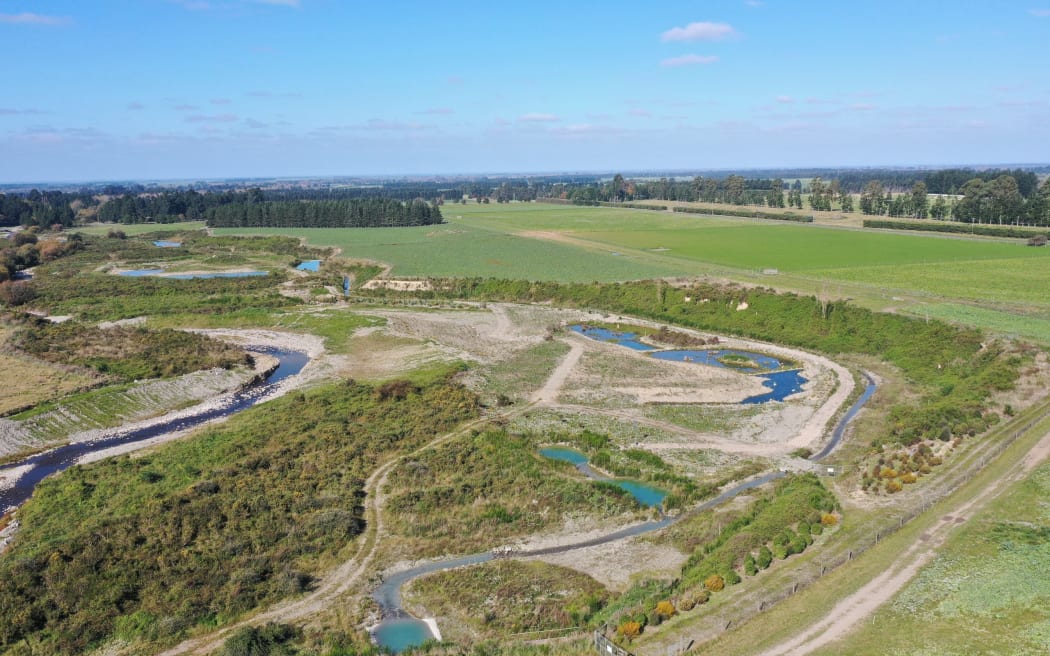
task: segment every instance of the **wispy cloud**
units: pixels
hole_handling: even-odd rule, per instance
[[[719,41],[734,37],[739,34],[729,24],[710,22],[694,22],[682,27],[675,27],[666,31],[661,34],[661,40],[665,42],[678,41]]]
[[[186,121],[192,123],[231,123],[239,120],[237,116],[233,114],[222,114],[208,115],[196,114],[194,115],[190,115],[185,118]]]
[[[855,111],[869,111],[875,109],[875,105],[870,103],[856,103],[849,106],[848,109]]]
[[[435,108],[429,108],[415,113],[425,115],[451,115],[455,113],[453,109],[445,107],[437,107]]]
[[[263,4],[279,6],[285,6],[289,7],[298,8],[301,6],[300,0],[256,0],[254,1],[260,4]]]
[[[459,86],[463,84],[465,80],[461,76],[455,75],[451,75],[446,78],[446,82],[450,85],[455,86]]]
[[[8,108],[0,107],[0,116],[34,115],[42,115],[48,112],[35,108]]]
[[[744,4],[749,7],[756,8],[764,6],[765,3],[761,0],[745,0]]]
[[[560,117],[554,114],[548,113],[530,113],[519,116],[517,120],[520,122],[531,123],[543,123],[556,122],[560,121]]]
[[[647,118],[651,118],[652,114],[650,111],[643,109],[636,108],[628,111],[628,115],[635,117]]]
[[[1044,8],[1034,8],[1036,9],[1031,9],[1029,13],[1034,16],[1042,18],[1050,17],[1050,9]]]
[[[660,62],[660,66],[665,67],[676,67],[692,65],[703,65],[712,64],[719,61],[719,56],[707,55],[686,54],[681,56],[665,59]]]
[[[0,14],[0,23],[9,24],[21,24],[51,26],[64,25],[72,22],[69,17],[38,14],[27,12],[16,14]]]
[[[140,111],[146,108],[144,105],[138,102],[131,102],[127,104],[126,108],[131,111]]]
[[[790,96],[786,95],[778,95],[775,99],[777,103],[786,104],[790,104],[794,102],[794,98]]]
[[[215,98],[208,101],[213,105],[228,105],[232,103],[231,99],[225,98]]]
[[[269,127],[269,125],[265,123],[252,118],[245,119],[245,125],[250,128],[255,129],[263,129]]]
[[[174,109],[178,111],[195,111],[200,109],[199,106],[191,104],[179,104],[174,106]]]

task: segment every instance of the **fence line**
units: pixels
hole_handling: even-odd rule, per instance
[[[751,606],[742,608],[731,617],[724,617],[718,622],[719,631],[724,632],[753,618],[810,586],[824,576],[832,572],[878,544],[883,539],[895,533],[917,517],[931,508],[934,503],[946,498],[971,480],[997,458],[1018,439],[1035,426],[1050,416],[1050,403],[1046,403],[1036,415],[1010,431],[1008,435],[994,446],[973,454],[970,465],[932,492],[930,499],[924,498],[918,506],[901,515],[895,516],[893,520],[875,528],[874,533],[850,545],[846,545],[829,560],[822,560],[818,569],[808,576],[799,578],[789,586]],[[595,631],[595,645],[599,652],[607,656],[633,656],[603,636],[601,631]],[[700,641],[697,639],[689,642],[688,647],[668,651],[670,653],[683,653]],[[610,644],[621,651],[604,651],[603,645]],[[598,635],[605,641],[599,644]]]

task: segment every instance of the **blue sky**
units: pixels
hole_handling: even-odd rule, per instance
[[[0,182],[119,179],[176,179],[216,177],[726,168],[733,167],[1044,162],[1050,158],[1050,0],[928,1],[715,0],[684,2],[437,2],[324,0],[0,0]]]

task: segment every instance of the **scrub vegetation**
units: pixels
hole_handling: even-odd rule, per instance
[[[423,388],[405,381],[376,387],[347,382],[273,401],[188,441],[171,443],[140,459],[119,458],[69,470],[44,482],[18,513],[22,528],[11,550],[0,561],[0,646],[12,654],[32,653],[31,644],[51,653],[81,653],[114,637],[167,645],[197,627],[221,625],[250,610],[309,589],[321,568],[363,530],[362,504],[362,482],[378,465],[421,444],[477,413],[476,398],[460,387],[439,381]]]

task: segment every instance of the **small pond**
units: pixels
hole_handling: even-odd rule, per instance
[[[602,476],[589,467],[587,456],[575,450],[563,447],[545,447],[539,449],[539,453],[546,458],[568,462],[574,465],[577,469],[590,478],[612,484],[628,492],[641,504],[648,507],[660,507],[666,495],[664,491],[640,482],[623,479],[613,479]]]
[[[610,342],[639,351],[647,351],[654,350],[655,347],[638,341],[638,334],[633,332],[620,332],[598,327],[594,327],[578,325],[571,326],[571,330],[590,338],[600,341]]]
[[[788,396],[802,391],[802,385],[809,381],[801,375],[800,369],[766,374],[760,376],[765,379],[762,384],[771,390],[770,392],[745,398],[740,404],[758,404],[773,401],[782,401]]]
[[[671,350],[652,353],[652,357],[664,360],[686,362],[691,362],[742,371],[756,371],[760,370],[773,371],[783,366],[782,362],[776,358],[758,353],[752,352],[728,349],[706,350]]]
[[[388,619],[379,624],[372,632],[372,636],[377,644],[395,653],[400,653],[410,648],[421,645],[426,641],[433,638],[428,626],[424,621],[409,617],[403,617],[394,619]]]
[[[119,272],[123,276],[137,277],[154,276],[178,280],[201,279],[228,278],[236,278],[266,276],[268,272],[260,271],[222,272],[198,273],[170,274],[165,274],[164,269],[141,269]]]
[[[157,240],[152,242],[155,246],[163,248],[177,248],[182,246],[182,242],[162,240]]]
[[[302,271],[314,272],[318,272],[322,260],[308,260],[303,262],[296,266],[296,269]]]

